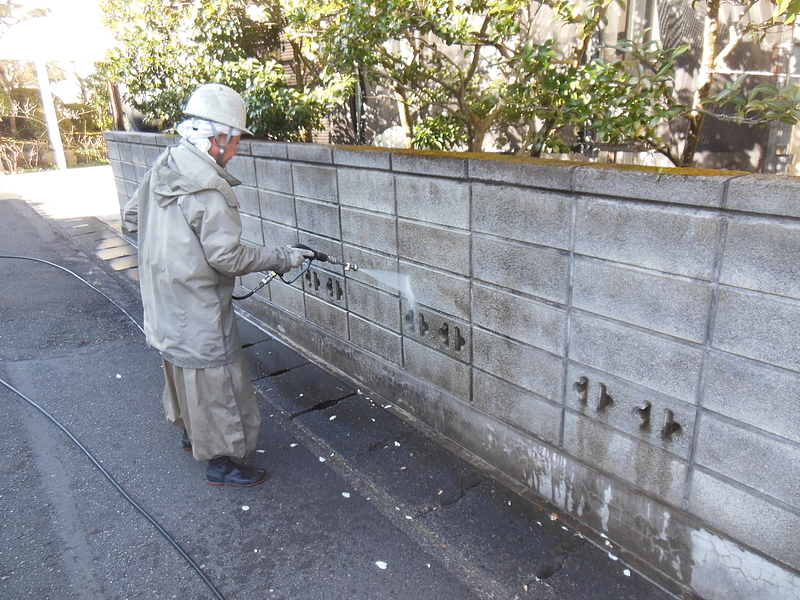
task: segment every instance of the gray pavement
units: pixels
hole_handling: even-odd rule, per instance
[[[61,421],[137,503],[170,533],[227,600],[263,599],[591,599],[638,600],[671,598],[614,557],[614,548],[597,549],[546,508],[513,493],[428,431],[403,419],[389,399],[373,397],[342,376],[329,373],[254,324],[240,318],[244,347],[264,417],[259,448],[249,461],[271,473],[265,485],[241,489],[206,485],[203,465],[179,448],[180,432],[165,422],[160,400],[163,384],[158,354],[147,348],[140,330],[119,309],[142,318],[136,287],[135,251],[110,223],[90,216],[42,214],[41,203],[0,191],[0,255],[36,257],[68,268],[109,296],[118,306],[67,273],[43,263],[0,258],[0,378]],[[211,599],[214,594],[176,549],[125,499],[62,431],[4,385],[0,385],[0,478],[0,599]]]

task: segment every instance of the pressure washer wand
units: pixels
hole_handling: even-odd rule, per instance
[[[314,252],[314,256],[310,259],[322,262],[327,262],[331,264],[343,266],[345,271],[358,271],[358,266],[351,263],[346,263],[334,257],[313,249],[303,244],[296,244],[292,247]]]
[[[316,250],[302,244],[297,244],[292,247],[313,252],[313,256],[307,258],[299,271],[294,277],[289,280],[284,279],[282,275],[271,271],[261,280],[257,286],[244,295],[240,296],[231,296],[235,300],[241,300],[249,298],[266,285],[270,283],[275,277],[279,277],[284,283],[291,284],[303,275],[309,268],[313,260],[343,266],[345,271],[357,271],[359,266],[349,263],[345,263],[338,259]]]

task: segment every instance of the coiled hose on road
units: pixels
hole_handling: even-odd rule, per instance
[[[45,409],[1,378],[0,383],[46,417],[70,439],[89,459],[102,474],[112,485],[176,550],[198,574],[218,600],[225,600],[221,593],[200,567],[158,521],[136,502],[92,454],[71,432]],[[43,259],[21,256],[0,255],[0,259],[25,260],[42,263],[61,270],[73,276],[106,299],[123,313],[144,333],[143,328],[126,310],[106,294],[74,272],[60,265]]]

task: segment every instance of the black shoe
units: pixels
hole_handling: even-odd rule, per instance
[[[192,444],[188,434],[188,431],[184,430],[181,440],[181,448],[188,451],[192,451]]]
[[[229,485],[245,487],[258,485],[267,479],[267,473],[265,470],[234,463],[230,457],[220,457],[208,461],[207,474],[207,483],[215,485]]]

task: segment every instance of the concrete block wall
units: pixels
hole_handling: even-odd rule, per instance
[[[725,172],[631,169],[499,157],[244,141],[228,170],[244,182],[239,188],[245,241],[255,244],[303,243],[360,266],[354,273],[320,263],[291,287],[275,282],[241,305],[282,335],[420,419],[566,514],[584,533],[676,593],[703,598],[800,599],[800,271],[800,180]],[[127,200],[155,153],[176,139],[154,134],[108,133],[107,138],[121,203]],[[242,277],[242,286],[253,287],[261,275]],[[412,293],[399,293],[407,281]]]

